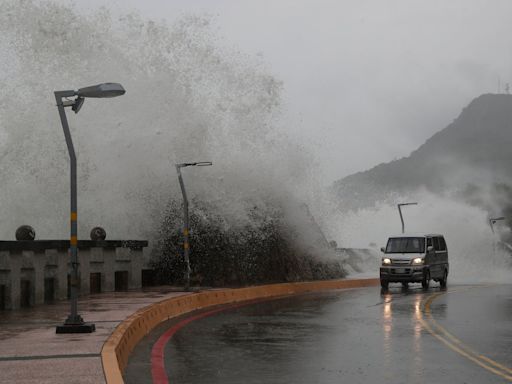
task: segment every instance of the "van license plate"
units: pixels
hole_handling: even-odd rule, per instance
[[[395,271],[395,273],[400,274],[402,274],[406,272],[405,268],[396,268]]]

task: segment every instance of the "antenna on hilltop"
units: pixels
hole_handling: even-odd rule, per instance
[[[498,88],[497,93],[499,94],[501,91],[501,80],[499,75],[498,78]]]
[[[510,85],[511,84],[507,83],[506,82],[505,89],[506,94],[510,94]]]

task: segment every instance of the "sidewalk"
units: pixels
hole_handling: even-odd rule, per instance
[[[86,322],[95,323],[96,331],[90,334],[55,334],[55,327],[64,321],[70,310],[68,301],[13,311],[0,311],[0,383],[32,384],[39,383],[57,384],[92,383],[105,383],[100,355],[103,344],[118,324],[138,309],[167,298],[188,294],[187,292],[178,292],[169,287],[159,287],[148,291],[121,292],[98,294],[79,300],[78,310]]]

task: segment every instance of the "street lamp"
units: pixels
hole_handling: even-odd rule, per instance
[[[402,233],[404,233],[404,229],[405,229],[403,217],[401,209],[402,206],[412,205],[416,205],[419,203],[415,202],[411,202],[407,203],[400,203],[397,205],[400,216],[402,227]]]
[[[190,272],[191,272],[189,256],[190,249],[189,242],[189,222],[188,201],[184,184],[181,172],[181,168],[192,166],[211,166],[213,162],[197,162],[193,163],[184,163],[176,164],[176,168],[181,189],[183,197],[184,219],[183,233],[184,239],[183,250],[184,248],[184,257],[186,265],[186,270],[185,277],[186,281],[185,290],[189,291],[190,287]]]
[[[104,83],[79,89],[78,91],[72,90],[56,91],[54,92],[68,150],[70,159],[70,194],[71,198],[70,211],[70,255],[72,268],[70,280],[70,295],[71,307],[70,314],[63,324],[56,327],[56,333],[90,333],[95,331],[95,325],[91,323],[85,323],[77,311],[78,283],[77,214],[77,171],[76,156],[64,107],[70,107],[77,114],[84,103],[85,98],[108,98],[123,95],[125,92],[124,88],[118,83]]]
[[[493,249],[492,250],[492,255],[494,259],[496,255],[497,242],[497,239],[495,235],[495,232],[493,226],[498,221],[506,220],[505,219],[505,217],[497,217],[495,218],[491,218],[490,217],[489,222],[491,229],[491,230],[494,236],[493,235],[492,245]]]
[[[494,230],[493,225],[496,224],[497,221],[505,220],[505,217],[498,217],[496,218],[491,218],[490,217],[489,222],[491,229],[491,230],[494,234]]]

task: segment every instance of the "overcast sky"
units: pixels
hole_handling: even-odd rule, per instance
[[[408,155],[434,133],[449,124],[472,99],[483,93],[497,93],[500,80],[504,93],[505,83],[512,82],[512,0],[428,0],[423,1],[405,0],[217,0],[88,0],[86,5],[76,2],[79,9],[93,9],[102,5],[121,12],[137,10],[146,17],[157,20],[167,19],[171,22],[182,13],[207,13],[214,16],[214,23],[227,46],[234,46],[246,54],[262,57],[269,71],[284,83],[285,120],[289,134],[299,137],[313,147],[314,152],[325,173],[326,183],[361,170]]]

